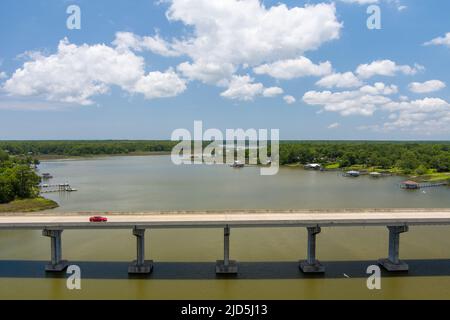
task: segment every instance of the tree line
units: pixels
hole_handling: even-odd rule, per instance
[[[319,163],[323,165],[334,164],[341,168],[351,167],[357,165],[365,167],[377,167],[383,169],[397,169],[402,172],[408,174],[412,173],[423,174],[430,170],[434,170],[437,172],[450,172],[450,142],[424,142],[420,143],[404,142],[286,142],[280,144],[280,162],[282,165],[298,163],[304,164],[309,163]]]
[[[41,155],[82,156],[95,155],[127,154],[137,152],[170,152],[177,142],[169,141],[0,141],[0,150],[4,150],[13,155],[32,155],[36,156]]]
[[[23,199],[34,198],[38,196],[39,192],[38,186],[41,180],[41,179],[36,173],[32,166],[37,162],[30,157],[12,157],[6,152],[0,149],[0,203],[8,203],[17,199]]]
[[[304,164],[313,162],[325,165],[332,164],[336,167],[345,168],[357,165],[368,167],[377,167],[383,169],[397,169],[404,173],[414,173],[423,174],[430,170],[438,172],[450,172],[450,142],[369,142],[325,141],[281,141],[280,146],[280,163],[284,165],[300,163]],[[44,155],[77,156],[125,154],[140,152],[170,152],[178,142],[168,141],[112,141],[0,141],[0,150],[6,151],[9,155],[34,157]]]

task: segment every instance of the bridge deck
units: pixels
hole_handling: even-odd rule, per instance
[[[0,229],[106,229],[153,228],[221,228],[227,225],[231,227],[298,227],[319,226],[323,227],[366,226],[429,225],[450,225],[450,209],[407,209],[403,210],[358,210],[334,211],[300,211],[284,212],[280,211],[248,212],[242,212],[174,213],[124,213],[104,214],[108,219],[108,223],[89,223],[89,216],[96,214],[78,213],[62,214],[57,216],[53,213],[45,214],[34,214],[24,215],[12,214],[0,216]]]

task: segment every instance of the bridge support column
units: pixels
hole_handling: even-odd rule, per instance
[[[400,234],[410,231],[408,226],[388,226],[389,232],[389,257],[386,259],[381,259],[377,262],[382,266],[388,271],[393,272],[404,272],[409,270],[409,266],[405,263],[399,259]]]
[[[307,253],[307,261],[301,261],[299,266],[301,271],[305,273],[325,273],[325,268],[316,258],[316,236],[321,232],[321,228],[318,226],[313,227],[307,227],[308,234]]]
[[[230,234],[230,227],[227,225],[224,229],[224,260],[218,260],[216,264],[216,273],[219,274],[237,274],[238,270],[237,262],[229,259]]]
[[[45,270],[47,272],[60,272],[65,270],[68,266],[68,262],[62,259],[62,246],[61,237],[63,230],[50,230],[46,229],[42,231],[43,236],[50,237],[51,241],[51,261],[46,265]]]
[[[153,266],[153,261],[145,261],[145,229],[133,228],[133,234],[136,238],[137,244],[137,259],[130,265],[128,269],[128,273],[133,274],[147,274],[152,272]]]

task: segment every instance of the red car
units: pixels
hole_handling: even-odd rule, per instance
[[[89,221],[92,222],[106,222],[109,220],[105,217],[99,216],[92,216],[94,217],[90,217]]]

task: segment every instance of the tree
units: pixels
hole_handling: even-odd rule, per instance
[[[9,160],[9,155],[4,151],[0,149],[0,163],[4,162]]]
[[[0,174],[0,203],[7,203],[13,201],[15,198],[15,196],[13,188],[13,184],[11,178],[3,174]]]

